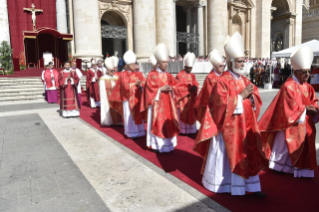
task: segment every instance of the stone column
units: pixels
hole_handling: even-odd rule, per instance
[[[206,2],[204,1],[199,1],[197,5],[197,32],[199,36],[198,52],[198,56],[204,56],[205,52],[204,54],[204,18],[203,7],[206,6]]]
[[[133,10],[134,22],[133,20],[134,28],[134,49],[137,56],[138,62],[148,62],[150,56],[153,54],[156,43],[155,19],[155,0],[134,0],[133,5]]]
[[[0,45],[2,41],[7,41],[10,46],[11,46],[10,37],[10,33],[9,24],[8,15],[7,0],[0,0]]]
[[[70,45],[71,55],[73,56],[75,53],[75,45],[74,38],[75,39],[74,30],[73,13],[73,0],[68,0],[68,5],[69,15],[68,19],[69,17],[69,27],[70,31],[69,33],[73,35],[74,39],[71,41],[70,40]]]
[[[156,33],[157,43],[162,43],[166,44],[170,51],[170,55],[176,55],[176,46],[175,48],[176,42],[174,42],[174,35],[176,38],[176,31],[174,31],[174,24],[175,20],[172,8],[173,1],[171,0],[156,0]]]
[[[228,24],[227,22],[228,18],[227,5],[227,1],[215,0],[209,0],[207,1],[208,21],[208,52],[210,52],[214,49],[217,49],[220,53],[220,54],[224,55],[224,42],[226,37],[228,33]]]
[[[251,11],[249,10],[248,9],[247,14],[246,18],[247,18],[246,22],[246,26],[245,28],[246,30],[245,35],[246,33],[245,39],[246,37],[245,46],[246,44],[245,48],[248,54],[248,55],[246,56],[251,57],[250,44],[250,23],[251,25],[250,20],[250,15]]]
[[[271,9],[270,11],[271,5],[271,1],[264,1],[261,3],[256,4],[256,53],[256,57],[261,58],[265,58],[270,57],[270,43],[271,37],[270,38],[271,25]]]
[[[192,27],[192,6],[185,6],[184,9],[186,12],[186,32],[188,33],[192,33],[191,29],[192,29],[191,25]],[[191,44],[189,43],[187,43],[187,51],[191,51]]]
[[[174,45],[173,44],[172,54],[173,52],[176,54],[170,56],[177,56],[177,27],[176,12],[176,2],[179,0],[172,0],[172,10],[173,16],[174,22],[173,20],[174,25],[173,34],[173,39]]]
[[[99,7],[98,5],[99,1],[95,0],[94,1],[80,0],[74,0],[73,4],[74,8],[74,28],[75,38],[76,52],[75,57],[78,58],[85,59],[98,58],[102,58],[101,46],[101,27],[99,15]]]
[[[67,24],[66,7],[66,0],[57,0],[56,3],[56,11],[57,18],[57,30],[61,33],[68,33],[67,30]]]

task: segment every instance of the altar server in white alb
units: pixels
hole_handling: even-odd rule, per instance
[[[185,134],[193,134],[197,132],[196,123],[197,119],[194,107],[194,104],[196,100],[199,88],[199,85],[194,74],[191,73],[192,70],[195,63],[196,57],[194,53],[188,52],[184,58],[185,67],[176,77],[177,82],[178,82],[176,98],[178,106],[178,111],[180,127],[180,133]]]
[[[120,75],[118,80],[109,99],[112,108],[123,116],[124,122],[125,135],[130,138],[140,137],[145,135],[144,118],[140,111],[140,107],[141,97],[143,89],[145,82],[145,78],[141,72],[136,72],[136,54],[129,50],[124,55],[124,59],[129,69],[125,71]]]
[[[105,60],[106,70],[106,75],[102,76],[100,79],[99,86],[100,90],[101,110],[101,125],[104,126],[118,125],[122,123],[122,118],[121,114],[117,112],[110,106],[109,99],[119,77],[114,75],[115,72],[114,61],[112,58],[108,58]]]
[[[71,68],[74,72],[75,70],[79,79],[79,82],[77,87],[78,97],[80,105],[79,105],[81,109],[81,101],[82,103],[81,98],[82,90],[81,83],[81,79],[83,76],[82,72],[76,67],[76,61],[72,61],[72,66]]]
[[[179,128],[179,123],[176,103],[174,98],[176,90],[177,81],[172,75],[167,72],[169,56],[169,51],[165,44],[158,44],[155,50],[154,55],[158,63],[157,69],[150,72],[147,78],[142,98],[141,111],[148,111],[147,132],[147,147],[156,152],[162,153],[165,152],[171,152],[177,144],[177,136],[180,131]]]
[[[243,76],[244,72],[244,44],[242,36],[237,31],[233,36],[229,38],[224,47],[228,63],[228,71],[225,71],[219,78],[212,91],[208,105],[212,121],[204,121],[203,125],[202,138],[197,140],[193,149],[205,158],[202,171],[204,171],[202,182],[204,187],[209,190],[216,193],[230,193],[233,195],[244,195],[248,192],[257,197],[264,197],[267,195],[262,193],[258,173],[266,167],[268,163],[262,150],[262,142],[257,123],[257,118],[259,114],[262,102],[256,86],[252,85],[249,79]],[[207,141],[207,137],[213,138]]]

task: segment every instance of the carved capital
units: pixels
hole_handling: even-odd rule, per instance
[[[131,20],[130,21],[131,9],[131,5],[125,4],[120,4],[118,0],[114,0],[111,2],[100,2],[99,6],[100,14],[100,19],[101,19],[104,13],[111,10],[113,11],[117,11],[121,13],[125,16],[126,21],[129,23]]]
[[[198,2],[195,2],[194,5],[196,7],[202,7],[207,6],[207,1],[203,0],[198,0]]]

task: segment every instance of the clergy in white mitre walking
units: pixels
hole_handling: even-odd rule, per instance
[[[77,63],[76,65],[76,61],[72,61],[71,67],[72,65],[71,69],[76,72],[79,79],[79,82],[77,88],[78,97],[80,105],[79,105],[81,108],[81,101],[82,103],[81,98],[82,90],[81,83],[81,79],[83,76],[82,72],[76,67]]]
[[[194,106],[197,96],[199,88],[199,85],[194,74],[191,73],[193,66],[195,63],[196,57],[194,53],[188,52],[184,58],[185,68],[181,72],[177,74],[176,79],[178,83],[177,89],[177,93],[175,98],[177,101],[178,107],[178,111],[180,123],[180,134],[193,134],[197,132],[196,123],[197,119],[195,111]]]
[[[249,79],[243,76],[244,72],[244,44],[242,36],[237,31],[233,36],[228,38],[224,47],[228,63],[228,71],[225,71],[219,78],[212,91],[208,106],[210,111],[209,115],[213,118],[211,122],[204,121],[203,126],[204,131],[201,131],[204,138],[197,140],[193,149],[205,158],[202,169],[203,175],[202,182],[204,187],[209,190],[216,193],[230,193],[233,195],[243,195],[250,193],[257,197],[264,197],[267,195],[262,193],[258,173],[263,169],[267,167],[268,163],[262,150],[262,142],[260,133],[257,124],[257,120],[262,102],[257,87],[252,84]],[[207,141],[206,136],[213,138]]]
[[[136,72],[136,54],[129,50],[124,55],[124,60],[128,67],[128,70],[126,70],[120,75],[118,80],[115,86],[109,99],[112,108],[116,111],[121,114],[124,120],[124,125],[125,135],[130,138],[135,138],[140,137],[145,135],[145,131],[144,122],[145,117],[140,111],[141,97],[145,82],[145,78],[141,72]]]
[[[172,75],[167,72],[169,56],[169,51],[165,44],[160,43],[156,48],[154,54],[155,57],[158,62],[158,67],[150,72],[147,78],[142,98],[141,111],[148,112],[147,129],[147,147],[152,150],[160,153],[173,151],[175,146],[177,145],[177,135],[180,133],[177,106],[174,97],[175,97],[177,81]]]
[[[109,99],[111,96],[113,90],[119,77],[114,75],[115,71],[115,64],[113,59],[108,57],[105,61],[106,69],[106,75],[105,75],[101,77],[99,82],[101,106],[100,105],[101,111],[101,126],[105,126],[118,125],[122,123],[122,118],[121,114],[116,111],[110,106]]]

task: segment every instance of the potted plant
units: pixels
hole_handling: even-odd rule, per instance
[[[19,60],[20,70],[25,70],[26,68],[25,56],[24,52],[20,52],[19,56]]]
[[[5,73],[8,72],[10,72],[13,68],[12,53],[13,51],[7,41],[3,41],[0,46],[0,64],[2,65],[2,69],[3,67]]]

